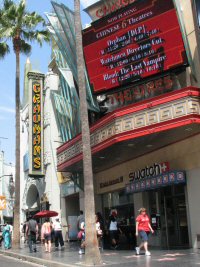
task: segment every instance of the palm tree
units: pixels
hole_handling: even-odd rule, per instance
[[[20,53],[29,54],[31,50],[31,46],[29,42],[35,41],[42,45],[43,41],[49,41],[50,37],[48,31],[44,29],[45,22],[43,18],[35,12],[30,13],[26,9],[26,0],[21,0],[18,5],[12,0],[4,0],[2,8],[0,10],[0,57],[3,58],[10,50],[9,46],[11,41],[16,58],[16,125],[16,151],[15,155],[16,159],[16,166],[15,189],[15,194],[14,217],[14,228],[13,245],[17,248],[20,244]],[[42,27],[38,31],[37,29],[42,23]]]
[[[101,264],[101,258],[99,249],[98,245],[96,229],[95,220],[94,188],[93,176],[92,163],[91,149],[90,140],[90,132],[88,118],[88,113],[86,97],[86,90],[85,75],[84,70],[85,66],[83,54],[82,41],[82,30],[80,14],[80,0],[74,0],[75,20],[76,45],[78,76],[78,81],[80,101],[82,132],[83,156],[84,180],[85,209],[86,237],[86,263],[90,265],[96,265]]]

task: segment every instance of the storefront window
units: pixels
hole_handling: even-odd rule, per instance
[[[124,190],[122,191],[109,193],[103,195],[103,196],[104,216],[106,221],[107,221],[109,217],[112,210],[115,209],[117,212],[117,218],[119,223],[126,224],[134,224],[134,210],[133,199],[133,195],[127,195]]]

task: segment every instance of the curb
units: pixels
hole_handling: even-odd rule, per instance
[[[22,260],[26,262],[33,263],[40,265],[42,265],[48,267],[76,267],[79,265],[67,264],[60,263],[53,261],[46,260],[44,259],[40,259],[35,257],[27,256],[20,254],[14,253],[16,252],[6,251],[0,251],[0,255],[8,256],[17,259]],[[80,266],[82,266],[81,264]]]

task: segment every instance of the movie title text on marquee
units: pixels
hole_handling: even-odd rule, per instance
[[[85,60],[91,85],[93,86],[94,92],[101,92],[121,86],[157,74],[185,65],[187,65],[187,59],[181,32],[175,8],[172,0],[165,1],[159,0],[148,0],[144,1],[138,1],[129,5],[106,17],[93,23],[91,27],[86,29],[83,33],[83,40]]]

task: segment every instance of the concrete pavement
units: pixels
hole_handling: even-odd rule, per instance
[[[171,266],[178,267],[191,267],[200,266],[200,250],[186,250],[172,251],[152,250],[152,256],[148,257],[144,255],[136,256],[134,251],[118,251],[106,250],[101,252],[102,258],[104,264],[101,266],[108,266],[117,267],[121,266],[126,267],[132,266],[137,267],[167,267]],[[15,250],[13,249],[4,251],[3,249],[0,250],[0,254],[3,254],[30,262],[50,267],[69,267],[86,266],[84,262],[84,255],[80,256],[78,254],[78,247],[76,243],[68,243],[64,251],[59,250],[57,251],[54,250],[50,253],[45,253],[43,245],[38,246],[38,252],[30,254],[27,246],[23,246],[21,249]]]
[[[0,255],[0,266],[3,267],[43,267],[43,266],[30,263],[24,262],[23,261],[12,258],[5,256]]]

